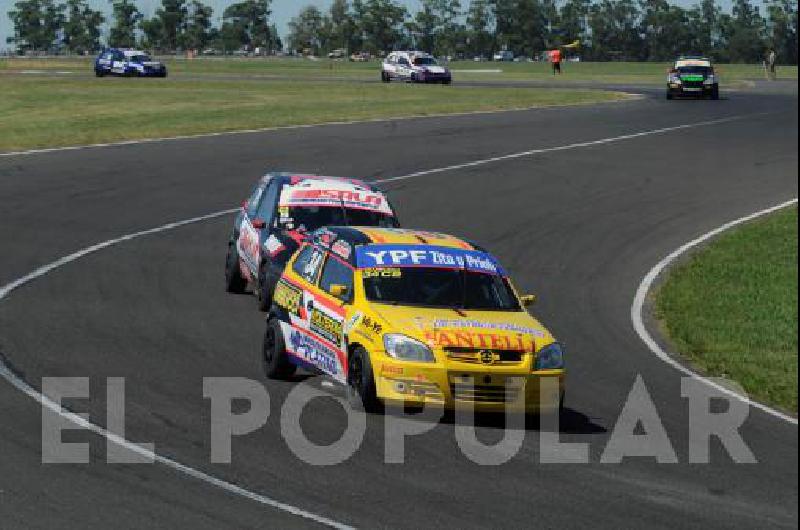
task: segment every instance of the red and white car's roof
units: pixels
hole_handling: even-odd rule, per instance
[[[284,186],[279,199],[279,207],[345,207],[349,209],[361,209],[373,211],[393,216],[394,214],[385,195],[371,186],[359,180],[327,177],[299,175],[291,178],[290,183]]]

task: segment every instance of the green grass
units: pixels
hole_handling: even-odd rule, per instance
[[[338,82],[263,81],[203,79],[182,79],[178,76],[163,79],[46,77],[0,74],[0,151],[93,143],[200,133],[336,121],[495,110],[612,101],[628,97],[621,93],[587,90],[558,90],[546,88],[460,89],[455,87],[369,84]]]
[[[455,61],[450,64],[456,80],[546,80],[646,84],[660,84],[664,82],[669,63],[645,62],[564,63],[564,75],[555,78],[551,73],[548,63],[510,63]],[[199,58],[192,60],[170,57],[165,60],[171,73],[214,76],[229,75],[310,77],[330,77],[354,79],[376,79],[379,72],[379,62],[357,63],[342,61],[278,58]],[[0,61],[0,69],[12,70],[51,69],[90,73],[91,69],[91,58],[25,59],[13,58]],[[764,73],[761,65],[747,64],[722,64],[717,66],[723,84],[735,84],[746,79],[764,79]],[[779,78],[798,79],[797,66],[785,66],[778,69]],[[502,70],[500,73],[479,72],[481,70]]]
[[[656,313],[676,347],[704,372],[716,376],[724,376],[738,382],[751,396],[792,412],[797,412],[798,381],[798,209],[794,207],[749,224],[723,236],[673,270],[656,294]]]

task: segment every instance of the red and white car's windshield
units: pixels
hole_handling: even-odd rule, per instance
[[[285,186],[279,199],[277,224],[283,229],[290,230],[312,231],[325,226],[364,226],[397,227],[397,221],[389,203],[383,194],[345,181],[308,179],[296,185]]]

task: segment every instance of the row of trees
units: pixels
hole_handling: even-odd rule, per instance
[[[720,61],[746,62],[761,61],[767,48],[774,48],[782,62],[797,64],[797,0],[766,0],[766,14],[747,0],[733,0],[730,12],[723,12],[714,0],[704,0],[689,9],[658,0],[473,0],[464,8],[459,0],[421,0],[421,9],[412,15],[394,0],[335,0],[329,11],[324,12],[312,5],[303,8],[289,24],[289,45],[294,50],[309,50],[318,55],[340,48],[376,52],[397,48],[414,47],[442,56],[485,56],[506,48],[518,55],[530,57],[557,46],[578,41],[582,42],[581,55],[586,59],[669,60],[679,54],[688,52],[709,55]]]
[[[225,50],[262,48],[266,53],[283,48],[275,25],[270,22],[270,0],[247,0],[229,5],[223,12],[221,27],[213,27],[213,8],[197,0],[163,0],[152,18],[145,18],[133,0],[109,0],[112,8],[112,23],[108,33],[107,44],[114,47],[142,47],[161,51],[196,50],[209,46]],[[101,49],[101,26],[106,20],[103,14],[90,8],[86,0],[67,0],[63,4],[50,0],[18,0],[8,14],[14,26],[14,35],[6,40],[22,51],[50,51],[64,48],[69,52],[83,54]]]
[[[797,64],[797,0],[765,0],[765,14],[749,0],[733,0],[730,12],[725,12],[712,0],[704,0],[688,9],[660,0],[474,0],[463,6],[460,0],[421,0],[421,8],[414,14],[396,0],[335,0],[326,12],[312,5],[302,8],[289,24],[289,48],[293,51],[324,54],[337,49],[378,53],[401,48],[417,48],[442,56],[486,56],[504,48],[523,56],[533,56],[545,50],[578,40],[582,43],[580,54],[588,60],[668,60],[680,53],[692,52],[709,55],[720,61],[760,61],[768,47],[775,49],[781,62]],[[145,19],[133,0],[111,0],[112,18],[107,45],[125,47],[139,46],[162,51],[211,48],[229,51],[244,48],[259,48],[267,53],[284,48],[271,19],[271,0],[245,0],[229,5],[222,14],[220,25],[213,25],[213,9],[199,0],[163,0],[152,18]],[[18,0],[9,14],[14,26],[14,36],[7,39],[23,50],[49,50],[58,45],[78,54],[100,48],[101,26],[105,21],[103,14],[90,8],[86,0]]]
[[[57,38],[71,49],[81,52],[98,49],[100,37],[100,26],[104,21],[104,16],[98,11],[93,10],[82,0],[68,0],[63,4],[57,4],[52,0],[26,0],[17,2],[14,10],[8,12],[14,26],[14,36],[7,39],[8,43],[14,43],[23,48],[38,50],[45,50],[52,47]]]

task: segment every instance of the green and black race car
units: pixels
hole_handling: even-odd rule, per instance
[[[666,98],[670,100],[676,97],[696,97],[710,98],[715,100],[719,99],[719,86],[717,76],[709,59],[697,57],[682,57],[676,61],[674,66],[669,72],[668,76]]]

